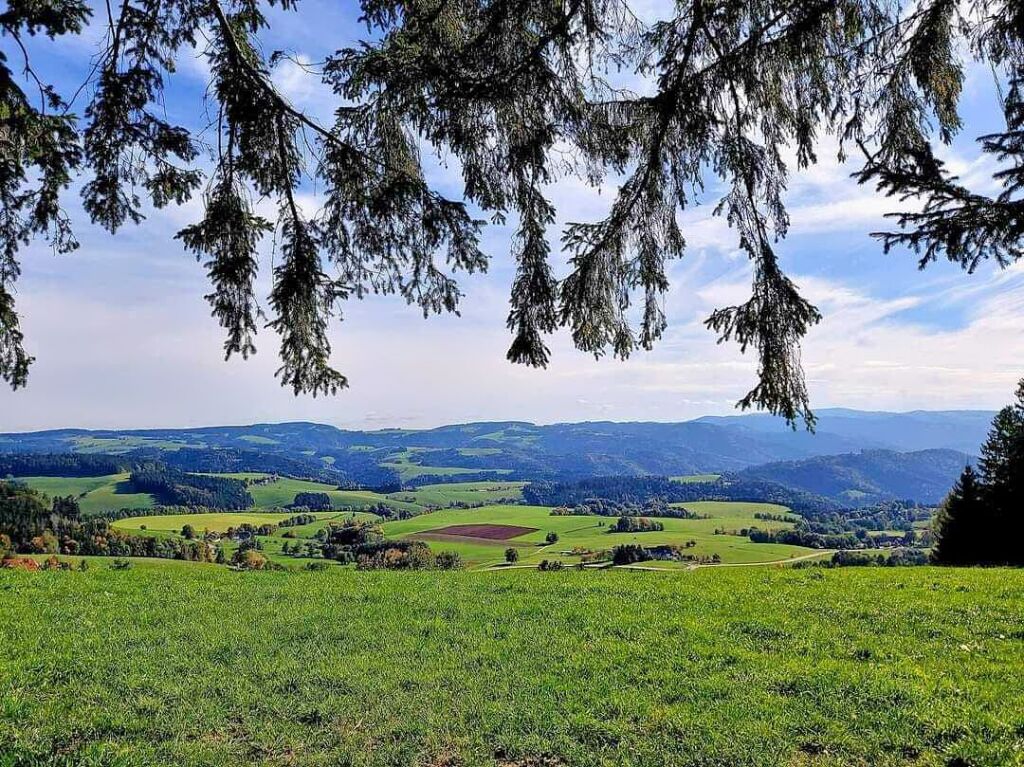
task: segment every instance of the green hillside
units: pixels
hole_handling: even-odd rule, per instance
[[[756,524],[764,530],[790,527],[790,523],[755,519],[754,514],[760,512],[785,514],[786,508],[769,504],[714,502],[687,503],[685,507],[709,519],[658,519],[665,529],[661,531],[629,534],[609,533],[615,518],[588,516],[552,516],[549,506],[498,505],[467,509],[445,509],[406,520],[384,523],[383,528],[388,537],[410,537],[426,540],[435,550],[456,551],[471,565],[500,565],[504,560],[504,551],[509,545],[519,548],[520,565],[535,565],[543,559],[561,561],[571,564],[581,561],[576,551],[599,551],[630,543],[648,546],[697,544],[686,551],[696,557],[711,557],[718,553],[723,562],[738,564],[785,560],[814,553],[808,548],[780,544],[752,543],[746,536],[715,534],[716,530],[736,531]],[[448,526],[465,524],[522,526],[536,530],[507,540],[483,541],[478,539],[439,535],[433,532]],[[556,532],[560,538],[553,544],[545,544],[545,537],[548,532]],[[653,563],[659,567],[681,567],[676,563]]]
[[[95,559],[88,573],[0,573],[0,647],[0,754],[5,765],[330,765],[446,767],[594,767],[598,765],[714,767],[1020,767],[1024,726],[1024,571],[919,568],[841,570],[720,569],[658,575],[632,572],[490,573],[232,572],[212,566],[138,562],[122,573]]]
[[[87,515],[98,515],[111,510],[153,507],[156,502],[152,494],[135,492],[130,485],[128,473],[93,477],[18,477],[19,481],[51,497],[62,496],[76,496],[82,512]]]

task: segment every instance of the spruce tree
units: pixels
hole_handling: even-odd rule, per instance
[[[946,500],[936,519],[933,559],[942,564],[1024,565],[1024,440],[1024,379],[1018,386],[1014,403],[1002,409],[996,416],[981,452],[980,474],[968,466]]]
[[[820,315],[783,271],[780,246],[790,227],[784,198],[790,174],[816,162],[824,137],[863,160],[859,179],[895,199],[924,201],[896,217],[894,231],[877,233],[886,246],[917,250],[922,265],[943,257],[972,272],[987,259],[1004,268],[1024,253],[1024,4],[1014,0],[679,0],[659,5],[661,21],[641,21],[626,0],[364,0],[352,12],[369,28],[365,43],[335,50],[314,71],[335,97],[333,120],[321,123],[289,102],[273,81],[284,54],[265,55],[260,39],[275,12],[307,13],[295,0],[112,0],[100,15],[87,0],[10,0],[0,12],[0,377],[16,388],[26,383],[31,362],[13,297],[21,247],[33,237],[46,238],[59,253],[78,247],[63,198],[78,177],[87,216],[111,232],[142,221],[147,205],[159,208],[202,196],[200,218],[177,236],[209,273],[211,313],[225,330],[225,354],[250,356],[261,324],[280,335],[278,377],[297,393],[334,393],[348,384],[332,364],[327,325],[347,299],[393,293],[426,314],[457,311],[462,293],[456,277],[488,268],[480,242],[486,220],[513,221],[510,250],[518,269],[510,287],[508,359],[546,367],[549,335],[562,327],[584,353],[623,357],[655,345],[665,329],[669,263],[687,250],[680,213],[706,201],[727,220],[753,268],[750,299],[715,311],[705,323],[717,336],[757,355],[759,380],[739,404],[813,422],[798,346]],[[957,134],[964,63],[973,58],[995,74],[1006,130],[981,139],[997,166],[994,194],[971,189],[948,172],[934,150]],[[196,114],[216,116],[197,130],[170,121],[162,103],[180,60],[200,52],[212,79]],[[548,185],[565,175],[615,187],[606,216],[569,223],[558,233]],[[83,82],[64,91],[41,79],[32,61],[50,37],[57,45],[88,30],[99,48],[81,47]],[[456,160],[464,184],[452,197],[431,186],[422,148]],[[258,246],[273,232],[278,245],[265,318],[256,297]],[[300,193],[323,191],[315,214],[298,204]],[[260,198],[277,205],[271,221],[255,211]],[[567,267],[561,280],[552,262],[559,245]]]
[[[998,560],[1007,564],[1024,565],[1024,450],[1024,379],[1016,390],[1016,401],[999,412],[993,421],[992,427],[981,452],[980,468],[986,489],[986,496],[995,516],[994,527],[999,531],[991,543],[998,548]]]
[[[954,565],[970,565],[982,563],[990,555],[994,537],[991,530],[986,530],[985,502],[981,483],[976,471],[968,465],[944,502],[935,522],[935,545],[932,551],[932,560],[939,564]]]

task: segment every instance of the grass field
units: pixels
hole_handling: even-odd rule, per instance
[[[683,483],[692,483],[713,482],[719,479],[721,475],[719,474],[709,473],[707,474],[699,474],[675,476],[671,477],[672,480]]]
[[[256,508],[266,508],[283,507],[291,504],[298,492],[324,492],[330,497],[335,508],[365,508],[382,502],[396,509],[404,509],[416,514],[425,510],[419,504],[390,499],[384,495],[370,491],[356,490],[339,490],[332,485],[283,477],[272,483],[263,485],[252,485],[248,489],[254,499]]]
[[[153,496],[147,493],[133,493],[128,481],[129,475],[125,473],[95,477],[20,477],[19,480],[51,497],[71,495],[77,497],[82,512],[87,515],[97,515],[107,510],[127,508],[147,508],[153,506],[156,502]]]
[[[242,524],[260,525],[268,523],[275,524],[291,517],[292,513],[232,512],[133,517],[115,521],[113,527],[130,532],[138,532],[144,529],[156,532],[178,532],[188,523],[200,534],[205,530],[212,532],[222,533],[231,527],[237,527]],[[339,515],[332,512],[322,512],[317,514],[318,520]]]
[[[470,482],[423,485],[412,491],[405,491],[388,495],[390,499],[403,500],[422,505],[443,507],[459,502],[470,504],[483,503],[493,503],[503,500],[519,500],[522,496],[522,489],[526,482],[502,482],[485,481],[481,482]]]
[[[785,513],[784,507],[767,504],[720,502],[686,503],[687,509],[711,516],[708,520],[660,519],[666,529],[662,531],[631,534],[608,533],[616,519],[590,516],[551,516],[549,507],[525,506],[488,506],[470,509],[445,509],[406,520],[384,523],[383,530],[391,537],[414,537],[426,531],[451,525],[478,524],[503,524],[536,528],[536,532],[506,541],[489,542],[454,538],[442,541],[432,536],[428,541],[432,549],[458,552],[469,565],[494,565],[503,562],[505,548],[512,545],[520,548],[520,564],[535,564],[544,559],[577,562],[580,558],[567,553],[576,547],[597,551],[628,543],[640,543],[646,545],[697,543],[689,552],[696,556],[719,554],[724,563],[749,563],[782,560],[811,553],[809,549],[781,544],[755,544],[745,537],[715,534],[716,529],[736,530],[756,524],[763,529],[778,529],[788,527],[789,523],[759,520],[754,517],[756,512]],[[547,532],[556,532],[560,538],[554,545],[544,545]],[[661,567],[680,566],[662,562]]]
[[[708,570],[662,575],[635,572],[489,573],[236,573],[220,568],[139,562],[126,572],[95,563],[87,573],[0,573],[0,763],[7,765],[331,765],[439,767],[587,767],[1021,767],[1024,754],[1024,572],[1007,570],[855,569],[824,571],[782,569]]]

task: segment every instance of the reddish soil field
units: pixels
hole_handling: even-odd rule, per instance
[[[462,525],[453,525],[424,531],[420,535],[443,536],[452,536],[502,541],[518,537],[536,531],[536,528],[521,526],[494,524],[466,524]]]

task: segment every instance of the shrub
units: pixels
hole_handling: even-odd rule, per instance
[[[245,550],[240,549],[233,554],[232,563],[237,569],[244,570],[261,570],[268,569],[269,562],[266,557],[257,551],[250,549]]]
[[[441,552],[436,555],[435,562],[436,569],[447,570],[461,569],[462,565],[461,556],[456,552]]]
[[[505,561],[510,564],[516,563],[519,559],[519,553],[517,548],[513,547],[509,547],[505,550],[504,555]]]

